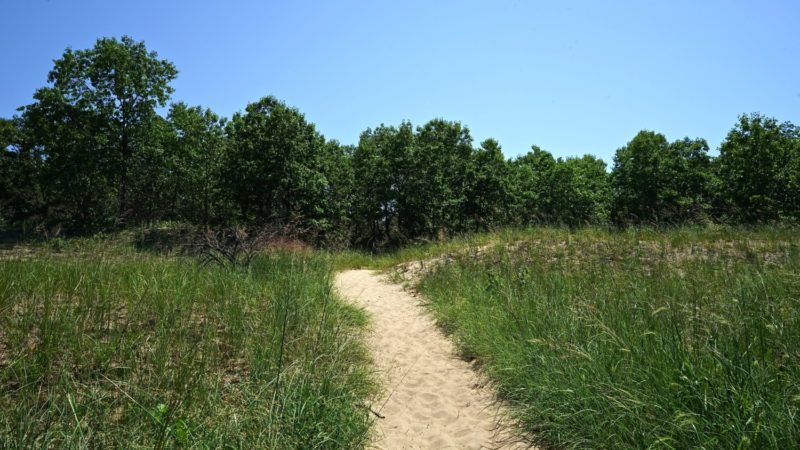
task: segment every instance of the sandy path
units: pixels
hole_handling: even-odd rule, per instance
[[[346,299],[366,310],[372,318],[372,331],[369,337],[369,344],[378,369],[384,381],[384,392],[370,407],[384,417],[377,419],[376,447],[384,449],[506,449],[529,448],[516,441],[508,429],[497,424],[505,415],[501,407],[494,403],[492,393],[482,386],[482,382],[470,365],[457,357],[454,346],[438,329],[416,299],[403,290],[401,286],[389,283],[379,273],[366,270],[352,270],[338,273],[335,286]]]

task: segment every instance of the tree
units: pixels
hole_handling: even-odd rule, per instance
[[[23,120],[18,117],[11,119],[0,119],[0,224],[24,222],[41,213],[43,203],[39,181],[40,174],[43,162],[36,148],[32,146],[27,138]]]
[[[169,193],[168,203],[171,214],[176,218],[207,225],[214,221],[222,221],[227,210],[221,187],[222,167],[227,143],[225,133],[226,120],[213,113],[210,109],[204,109],[199,106],[191,107],[182,102],[171,105],[168,117],[170,131],[166,136],[167,141],[165,145],[167,152],[165,160],[166,185],[164,190]]]
[[[325,175],[327,182],[322,200],[326,208],[324,223],[320,224],[317,242],[331,248],[346,248],[351,244],[351,231],[353,220],[351,215],[354,206],[355,186],[355,174],[353,168],[353,155],[355,151],[355,146],[344,146],[334,139],[325,143],[321,159],[322,165],[321,170]]]
[[[612,215],[617,223],[654,224],[670,224],[704,220],[708,202],[708,189],[710,161],[707,143],[701,139],[691,140],[687,138],[669,144],[664,135],[649,131],[641,131],[624,147],[616,151],[611,179],[614,198]]]
[[[512,161],[512,182],[514,222],[519,225],[525,225],[545,223],[552,223],[554,214],[552,176],[556,165],[556,161],[552,154],[534,145],[530,152]]]
[[[728,134],[720,149],[720,154],[715,163],[715,169],[720,181],[719,193],[721,213],[731,220],[747,223],[759,223],[772,222],[790,216],[796,216],[798,210],[797,189],[798,141],[800,134],[799,128],[788,122],[780,123],[775,119],[755,113],[748,115],[741,115],[737,124]]]
[[[554,175],[551,180],[554,187],[554,221],[559,224],[568,225],[572,227],[607,223],[611,200],[611,192],[609,178],[605,164],[602,160],[591,155],[586,155],[578,158],[559,159],[554,169]]]
[[[400,243],[406,239],[399,227],[399,223],[408,223],[412,221],[408,218],[416,214],[410,208],[412,194],[410,181],[413,174],[412,160],[416,138],[412,125],[408,122],[404,122],[398,127],[381,125],[374,129],[368,129],[362,133],[352,156],[352,166],[355,174],[353,207],[354,237],[355,243],[373,248]]]
[[[510,178],[511,172],[510,167],[502,152],[500,144],[495,139],[487,139],[481,143],[480,148],[473,154],[471,163],[468,168],[467,181],[467,193],[464,205],[463,217],[470,221],[475,230],[487,230],[501,225],[507,222],[510,196]]]
[[[610,189],[604,161],[588,154],[580,158],[555,159],[552,154],[536,146],[532,146],[532,150],[527,154],[513,161],[512,192],[512,212],[513,222],[520,225],[541,224],[567,225],[573,227],[582,225],[602,223],[607,220],[610,200]]]
[[[62,225],[68,228],[85,230],[104,227],[113,223],[115,216],[114,152],[110,145],[106,125],[94,111],[79,108],[64,100],[57,90],[50,88],[42,88],[35,93],[36,102],[24,108],[22,119],[31,147],[36,149],[43,162],[40,173],[40,182],[45,210],[40,220],[48,225]]]
[[[46,144],[46,153],[57,161],[70,160],[73,170],[97,170],[87,176],[96,181],[106,177],[116,181],[116,186],[105,190],[116,191],[117,199],[116,218],[123,223],[129,212],[129,177],[138,152],[143,146],[151,122],[156,117],[155,108],[166,104],[172,91],[170,83],[178,74],[171,62],[159,59],[155,52],[148,52],[143,42],[137,42],[125,35],[120,41],[114,38],[100,38],[92,49],[74,51],[67,49],[49,74],[47,81],[53,85],[38,90],[35,95],[36,103],[28,107],[29,113],[40,121],[40,141]],[[80,177],[85,176],[70,169],[63,177]],[[66,185],[73,184],[66,178],[57,182]],[[83,183],[82,188],[88,188],[96,182]],[[52,137],[45,136],[52,133],[58,133]]]
[[[800,219],[800,136],[794,136],[793,143],[789,151],[790,155],[790,160],[783,172],[783,177],[786,181],[785,199],[783,208],[785,216],[796,222]]]
[[[244,114],[236,113],[227,128],[231,148],[227,154],[224,175],[228,192],[239,211],[240,219],[247,222],[297,225],[306,230],[308,239],[320,239],[333,230],[336,225],[337,211],[341,211],[341,205],[327,202],[347,189],[333,183],[333,179],[346,180],[347,176],[333,172],[335,160],[341,158],[344,150],[341,146],[326,144],[325,140],[297,109],[288,107],[283,103],[270,96],[248,105]]]
[[[712,159],[708,154],[709,148],[708,143],[702,138],[691,139],[686,138],[672,142],[669,147],[671,162],[670,168],[671,172],[668,176],[672,178],[676,190],[678,194],[676,200],[678,214],[675,220],[699,223],[708,222],[711,216],[711,208],[713,201],[712,186],[713,182]]]
[[[467,173],[473,154],[472,139],[468,129],[457,122],[452,122],[441,119],[434,119],[417,129],[414,149],[411,160],[412,169],[409,174],[409,194],[406,207],[415,214],[401,217],[400,226],[408,236],[432,238],[441,238],[453,232],[465,231],[468,227],[468,222],[462,214],[467,193]]]

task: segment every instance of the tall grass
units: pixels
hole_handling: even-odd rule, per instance
[[[569,448],[800,448],[800,258],[797,234],[779,231],[767,232],[678,230],[670,233],[639,231],[616,233],[592,230],[575,233],[557,230],[511,234],[492,251],[479,257],[463,254],[426,277],[420,285],[441,324],[455,337],[466,357],[477,357],[503,397],[510,402],[525,428],[542,444]]]
[[[371,388],[365,354],[357,338],[365,319],[360,312],[342,304],[331,294],[330,264],[321,257],[284,254],[259,257],[248,271],[199,266],[190,260],[129,252],[111,252],[107,255],[91,257],[47,256],[0,260],[0,448],[58,447],[81,448],[162,448],[166,447],[241,448],[357,448],[365,444],[371,419],[361,403]]]

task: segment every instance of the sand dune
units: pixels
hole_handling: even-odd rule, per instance
[[[458,358],[453,344],[443,335],[418,301],[398,285],[389,283],[377,272],[365,270],[353,270],[338,273],[335,286],[345,298],[366,310],[372,318],[372,327],[369,344],[384,385],[384,392],[371,405],[372,410],[381,416],[376,421],[375,448],[388,449],[519,449],[530,447],[515,436],[508,424],[506,412],[493,398],[492,392],[484,386],[481,379],[468,363]]]

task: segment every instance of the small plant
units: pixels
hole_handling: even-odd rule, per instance
[[[48,248],[54,252],[59,253],[63,251],[67,248],[68,244],[67,240],[62,237],[58,236],[47,240],[47,244]]]
[[[164,430],[167,434],[172,436],[177,444],[181,446],[188,446],[191,433],[191,429],[185,419],[180,418],[174,421],[174,423],[169,423],[170,409],[165,403],[160,403],[149,411],[157,427],[157,430]]]
[[[199,258],[202,265],[214,264],[223,267],[238,268],[250,266],[254,258],[274,240],[297,234],[297,228],[292,225],[273,225],[254,228],[249,228],[241,226],[216,229],[208,229],[198,234],[192,242],[186,248],[188,253]]]
[[[167,405],[163,403],[158,403],[155,407],[151,408],[150,413],[155,423],[160,426],[164,425],[166,421],[168,413],[169,413],[169,409]]]
[[[175,423],[174,430],[175,438],[176,442],[180,445],[185,446],[189,445],[191,433],[191,429],[188,424],[184,419],[180,419]]]

